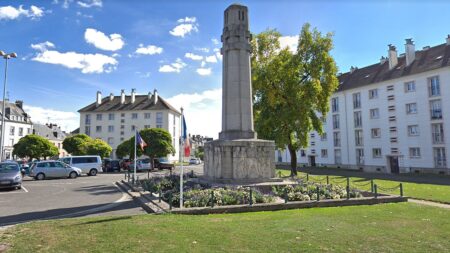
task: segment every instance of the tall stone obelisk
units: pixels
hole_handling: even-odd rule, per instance
[[[221,39],[223,43],[221,51],[223,56],[222,111],[222,130],[219,134],[219,139],[205,144],[204,170],[206,178],[211,181],[226,183],[246,183],[267,181],[275,176],[275,145],[273,141],[255,139],[257,135],[254,129],[253,120],[251,74],[250,58],[251,50],[248,11],[247,6],[233,4],[224,11],[224,27]]]

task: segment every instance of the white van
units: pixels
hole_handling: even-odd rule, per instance
[[[72,157],[68,157],[60,158],[59,160],[71,166],[78,168],[82,170],[82,173],[92,176],[96,176],[98,172],[102,172],[102,161],[100,157],[101,156],[70,156]]]

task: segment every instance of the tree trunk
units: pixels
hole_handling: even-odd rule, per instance
[[[288,144],[288,149],[290,154],[291,160],[291,177],[297,176],[297,158],[296,151],[292,145],[293,144]]]

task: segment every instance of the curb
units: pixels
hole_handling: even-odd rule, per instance
[[[129,195],[131,196],[133,200],[137,201],[138,203],[147,213],[152,214],[161,214],[166,213],[166,208],[162,207],[163,206],[159,205],[163,203],[157,203],[156,197],[152,195],[153,196],[147,196],[144,191],[140,191],[136,189],[132,186],[123,180],[119,181],[115,183],[124,191]]]

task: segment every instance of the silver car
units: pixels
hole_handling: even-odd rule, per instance
[[[4,162],[0,163],[0,188],[13,188],[20,189],[22,184],[22,174],[20,168],[18,164],[13,162]]]
[[[58,161],[49,160],[47,161],[42,161],[34,163],[30,169],[30,177],[34,177],[37,180],[43,180],[46,178],[75,178],[81,175],[82,172],[80,168],[72,167],[62,162]]]

